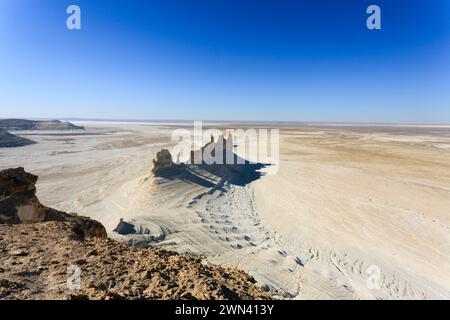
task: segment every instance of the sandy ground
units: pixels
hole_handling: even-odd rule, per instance
[[[212,262],[241,268],[254,276],[265,289],[279,292],[283,297],[303,299],[371,299],[376,298],[399,299],[450,298],[450,127],[362,126],[294,126],[281,128],[281,161],[278,174],[265,176],[244,186],[224,182],[208,172],[199,173],[212,182],[210,186],[176,180],[170,181],[150,175],[151,162],[159,148],[172,146],[169,137],[174,127],[161,124],[129,123],[81,123],[87,127],[87,133],[30,132],[22,135],[39,143],[19,148],[0,149],[0,169],[19,166],[39,176],[38,196],[43,203],[61,210],[75,212],[95,218],[104,224],[111,236],[135,244],[148,243],[181,252],[191,252],[204,255]],[[121,218],[135,226],[136,234],[120,235],[113,232]]]

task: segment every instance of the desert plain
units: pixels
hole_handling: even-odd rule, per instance
[[[159,150],[172,147],[171,134],[176,129],[190,124],[171,123],[82,121],[74,123],[85,126],[86,130],[62,132],[31,131],[14,133],[38,143],[17,148],[0,148],[0,169],[22,166],[28,171],[39,176],[37,191],[42,204],[61,210],[91,217],[101,222],[107,229],[109,236],[136,246],[154,246],[204,256],[210,263],[239,268],[254,276],[260,286],[282,298],[295,299],[450,299],[450,126],[325,124],[216,124],[218,128],[251,127],[276,127],[280,129],[280,161],[277,174],[267,174],[246,184],[225,182],[206,172],[202,173],[209,184],[176,179],[166,179],[152,175],[152,161]]]

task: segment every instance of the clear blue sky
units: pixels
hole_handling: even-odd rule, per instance
[[[306,1],[218,0],[103,1],[99,0],[0,0],[0,117],[56,118],[71,117],[121,119],[265,120],[430,123],[450,123],[450,0],[370,0],[310,0]],[[69,32],[66,27],[66,7],[71,4],[80,5],[82,12],[82,30]],[[366,9],[369,4],[378,4],[382,11],[382,30],[372,32],[366,28]]]

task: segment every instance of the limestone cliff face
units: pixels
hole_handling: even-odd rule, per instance
[[[36,187],[35,187],[38,177],[29,173],[25,172],[23,168],[17,168],[15,169],[9,169],[0,171],[0,223],[7,223],[11,224],[18,223],[31,223],[44,221],[45,216],[45,208],[39,201],[36,196]]]
[[[171,153],[166,149],[162,149],[161,151],[157,152],[156,157],[157,158],[153,160],[153,167],[152,171],[154,174],[161,170],[166,169],[164,168],[169,168],[174,164],[173,162]]]
[[[46,221],[72,221],[79,234],[83,236],[93,236],[105,238],[107,235],[105,228],[98,222],[89,218],[63,212],[43,206],[36,196],[36,184],[38,177],[25,171],[24,168],[18,168],[8,169],[0,171],[0,224],[5,224],[36,223]]]
[[[222,134],[215,143],[213,135],[210,141],[203,146],[198,150],[192,150],[188,163],[199,163],[203,164],[209,162],[209,157],[214,156],[216,150],[220,152],[223,152],[224,156],[222,159],[225,160],[227,151],[232,153],[232,138],[230,135],[229,139],[225,139]],[[153,164],[152,173],[156,175],[160,174],[162,172],[167,171],[167,169],[179,169],[183,167],[183,163],[180,164],[178,160],[174,163],[172,155],[169,150],[165,149],[161,149],[156,155],[156,159],[153,159]]]
[[[213,136],[208,143],[196,150],[191,150],[189,159],[185,162],[179,162],[180,154],[176,155],[177,161],[173,162],[171,153],[167,149],[163,149],[156,154],[156,159],[153,160],[153,166],[152,171],[153,175],[162,181],[167,180],[177,180],[210,188],[217,187],[221,184],[228,183],[239,185],[245,185],[260,178],[264,174],[262,171],[267,164],[252,162],[238,155],[234,151],[233,135],[229,134],[227,139],[222,135],[215,141]]]

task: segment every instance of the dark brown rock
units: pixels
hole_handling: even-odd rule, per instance
[[[0,223],[14,224],[25,223],[35,223],[45,221],[73,221],[74,231],[79,238],[94,237],[106,238],[107,234],[105,228],[98,222],[89,218],[67,213],[43,206],[36,196],[36,184],[38,177],[25,171],[21,166],[20,168],[8,169],[0,171]]]
[[[22,167],[0,171],[0,266],[0,299],[266,299],[270,297],[257,287],[254,279],[242,271],[206,264],[199,258],[154,248],[133,249],[125,244],[107,238],[106,230],[101,223],[91,219],[70,214],[42,206],[36,196],[36,184],[37,176],[27,173]],[[78,270],[80,277],[79,286],[71,287],[69,281],[75,275],[72,270]]]
[[[183,299],[270,299],[269,295],[261,291],[255,284],[255,280],[244,272],[236,269],[206,264],[198,257],[184,255],[156,248],[134,249],[125,244],[109,239],[100,239],[95,237],[80,239],[74,232],[75,221],[51,221],[33,224],[0,225],[0,248],[4,253],[0,255],[0,264],[3,270],[0,274],[0,299]],[[79,287],[72,288],[68,284],[68,279],[75,276],[74,269],[79,270]]]
[[[36,196],[36,187],[35,187],[38,177],[29,173],[25,172],[24,168],[7,169],[0,171],[0,223],[7,223],[11,224],[18,223],[30,223],[43,221],[45,217],[45,207],[41,205]]]

